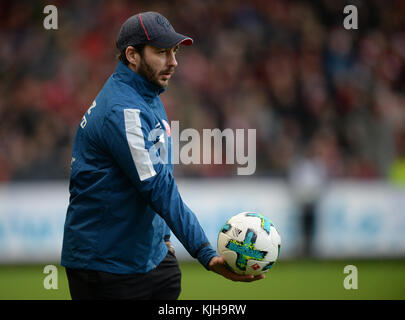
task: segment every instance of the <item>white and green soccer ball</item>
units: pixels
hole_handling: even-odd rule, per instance
[[[266,272],[272,267],[279,257],[281,245],[281,238],[273,223],[266,217],[260,214],[252,212],[244,212],[231,217],[220,230],[218,238],[218,253],[223,256],[228,266],[236,273],[244,275],[258,275]]]

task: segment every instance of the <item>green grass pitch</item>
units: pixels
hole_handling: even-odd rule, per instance
[[[357,260],[353,261],[345,260],[327,261],[319,260],[305,260],[285,261],[281,260],[266,275],[266,279],[251,283],[238,283],[227,280],[206,270],[197,263],[181,262],[182,276],[182,292],[179,299],[192,300],[196,299],[207,300],[223,299],[228,300],[260,300],[285,299],[405,299],[405,260]],[[45,290],[43,283],[46,276],[43,272],[45,264],[39,265],[0,265],[0,300],[23,300],[70,299],[66,275],[63,268],[58,267],[58,289]],[[346,290],[343,285],[344,278],[348,275],[343,272],[345,266],[350,264],[356,266],[358,271],[358,290]]]

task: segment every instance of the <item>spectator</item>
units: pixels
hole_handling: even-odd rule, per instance
[[[176,21],[180,29],[192,30],[191,35],[198,40],[192,50],[180,51],[178,57],[182,62],[182,70],[174,77],[170,90],[161,97],[167,106],[169,119],[180,121],[180,128],[210,129],[219,128],[255,128],[257,132],[257,175],[286,177],[296,159],[306,157],[310,145],[317,149],[330,177],[385,178],[393,176],[397,166],[394,162],[402,157],[402,149],[395,141],[397,132],[402,131],[405,118],[404,100],[405,78],[405,6],[403,1],[381,2],[377,0],[357,2],[362,12],[358,30],[346,30],[342,27],[343,1],[286,1],[276,0],[232,1],[175,1],[169,5],[163,0],[151,4],[147,1],[90,1],[58,1],[59,29],[49,31],[42,29],[42,1],[30,1],[20,3],[3,1],[0,5],[0,37],[3,41],[0,52],[0,181],[26,179],[56,179],[68,177],[72,136],[82,116],[101,87],[103,79],[115,69],[110,57],[117,53],[110,49],[118,29],[129,12],[155,10]],[[179,164],[176,170],[177,175],[231,176],[237,171],[229,165],[213,165],[202,168]]]

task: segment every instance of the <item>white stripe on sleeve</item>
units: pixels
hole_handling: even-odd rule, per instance
[[[127,140],[134,163],[141,181],[145,180],[155,175],[156,175],[152,162],[150,158],[148,150],[146,150],[145,145],[144,137],[142,131],[142,126],[140,118],[140,110],[134,109],[124,109],[125,127]]]

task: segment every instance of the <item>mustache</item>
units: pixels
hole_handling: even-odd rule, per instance
[[[165,70],[164,70],[159,73],[159,75],[169,74],[174,73],[175,68],[174,70],[174,68],[169,68]]]

